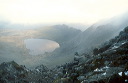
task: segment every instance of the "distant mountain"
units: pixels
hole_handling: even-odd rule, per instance
[[[50,54],[53,56],[48,57],[50,61],[53,61],[54,60],[53,64],[58,64],[58,65],[62,64],[66,62],[69,62],[73,60],[74,54],[76,52],[78,52],[78,54],[86,54],[84,53],[91,55],[92,55],[92,50],[96,47],[98,47],[106,41],[107,41],[112,38],[119,34],[119,32],[123,30],[128,24],[127,18],[128,19],[127,15],[126,14],[124,21],[123,19],[123,15],[122,17],[122,21],[121,19],[120,21],[121,17],[116,17],[116,19],[112,19],[105,22],[97,23],[91,26],[84,31],[83,32],[79,32],[79,33],[73,36],[69,36],[71,37],[67,39],[68,40],[58,42],[58,43],[62,44],[61,45],[60,48],[56,49],[55,51]],[[63,40],[64,36],[60,37]],[[59,40],[59,36],[58,38],[55,39]],[[62,43],[59,42],[64,42]],[[62,33],[61,35],[63,35]],[[53,36],[52,38],[54,38]],[[61,30],[61,27],[60,28]]]
[[[74,40],[74,41],[78,40],[76,41],[81,42],[77,45],[78,47],[78,49],[77,49],[79,53],[79,48],[80,49],[82,49],[80,52],[82,52],[86,50],[88,51],[93,47],[95,47],[114,37],[119,34],[119,32],[123,30],[124,28],[124,27],[128,26],[128,15],[124,14],[123,16],[116,17],[106,21],[107,22],[101,22],[99,26],[98,23],[93,25],[86,30]],[[81,48],[82,46],[87,47],[85,48]]]
[[[81,31],[77,29],[70,27],[64,24],[62,25],[57,25],[46,27],[48,26],[35,29],[39,32],[38,33],[37,37],[40,38],[44,38],[53,40],[59,43],[60,45],[64,43],[62,42],[66,42],[71,39],[75,37],[79,34],[81,33]]]
[[[65,25],[69,25],[67,26],[75,28],[77,29],[81,29],[79,30],[84,31],[91,25],[87,24],[75,23],[70,23]]]
[[[69,41],[65,42],[64,43],[60,48],[60,49],[55,50],[54,52],[55,54],[53,55],[64,56],[73,56],[75,52],[82,53],[87,52],[85,53],[90,53],[92,49],[92,48],[97,47],[101,44],[110,39],[114,37],[118,34],[119,34],[120,31],[124,29],[124,27],[128,26],[128,18],[126,14],[124,15],[126,16],[122,16],[116,17],[114,18],[103,22],[97,23],[91,26],[83,32],[82,32],[71,39]]]

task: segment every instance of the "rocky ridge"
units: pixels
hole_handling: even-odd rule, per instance
[[[69,63],[59,67],[61,73],[63,73],[63,75],[57,78],[56,83],[91,83],[128,83],[128,27],[127,27],[122,31],[121,31],[119,35],[107,42],[99,48],[95,48],[93,51],[93,55],[88,57],[88,56],[84,54],[82,55],[78,55],[78,52],[75,56],[74,61],[73,63]]]

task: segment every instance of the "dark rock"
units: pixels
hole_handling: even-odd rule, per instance
[[[108,80],[108,83],[125,83],[125,81],[117,74],[112,75]]]

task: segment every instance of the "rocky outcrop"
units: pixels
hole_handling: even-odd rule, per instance
[[[21,66],[16,63],[17,62],[12,61],[10,62],[5,62],[0,65],[0,83],[52,83],[54,75],[53,77],[53,74],[50,73],[53,72],[46,67],[47,66],[41,65],[39,66],[34,69],[28,69],[24,66],[21,65]]]
[[[0,83],[12,83],[16,82],[16,83],[20,82],[25,83],[28,81],[24,79],[26,78],[28,74],[28,70],[24,67],[26,66],[22,66],[21,64],[21,66],[16,63],[17,62],[12,61],[10,62],[5,63],[5,62],[0,65]]]
[[[42,65],[39,66],[34,69],[31,69],[29,72],[27,77],[26,78],[27,81],[28,79],[29,83],[34,83],[32,82],[37,83],[52,83],[53,79],[54,75],[53,77],[52,70],[49,70],[46,66]]]

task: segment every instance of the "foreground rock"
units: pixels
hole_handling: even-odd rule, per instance
[[[5,62],[0,65],[0,83],[52,83],[53,79],[53,77],[52,79],[53,75],[51,75],[51,71],[50,70],[49,71],[47,67],[43,65],[39,66],[34,69],[30,69],[32,70],[26,68],[26,67],[21,65],[21,66],[16,63],[17,62],[12,61],[10,62],[6,62],[5,64]]]
[[[0,83],[11,83],[18,82],[16,83],[20,82],[24,83],[28,81],[24,79],[26,78],[28,74],[28,70],[24,67],[26,66],[19,66],[16,62],[12,61],[10,62],[5,63],[5,62],[0,65]]]

